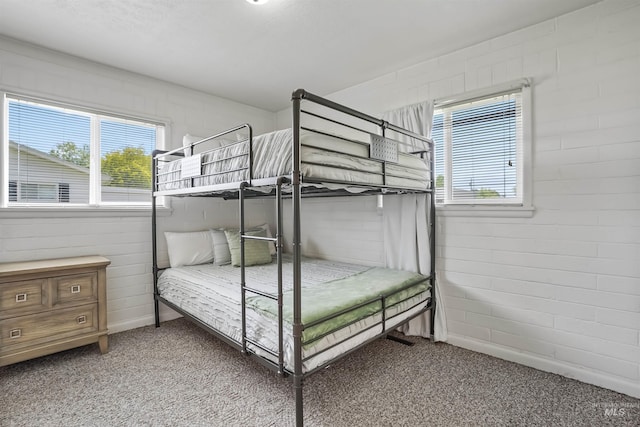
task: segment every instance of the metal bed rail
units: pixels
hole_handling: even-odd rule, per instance
[[[365,318],[381,314],[382,318],[380,323],[383,331],[387,329],[386,322],[386,311],[393,307],[427,291],[429,289],[420,290],[413,294],[409,295],[397,302],[388,305],[386,301],[392,296],[423,283],[421,282],[405,286],[400,290],[389,293],[378,295],[362,302],[308,323],[303,324],[303,330],[307,330],[330,320],[346,315],[366,306],[377,306],[375,311],[336,327],[310,340],[303,341],[302,344],[304,346],[321,339],[328,335],[332,334],[343,328],[356,323]],[[429,299],[426,299],[417,304],[427,303]],[[428,281],[428,278],[423,281]]]
[[[177,185],[189,179],[189,188],[197,188],[196,180],[204,180],[211,177],[237,172],[246,172],[245,180],[251,183],[253,176],[253,131],[251,126],[245,123],[191,143],[189,146],[177,148],[170,151],[156,150],[152,153],[152,171],[154,178],[153,192],[160,191],[160,186]],[[225,162],[237,158],[247,158],[245,165],[235,169],[216,172],[201,173],[197,176],[186,178],[163,178],[175,173],[175,171],[168,171],[161,167],[181,158],[184,159],[195,154],[212,154],[208,160],[203,160],[200,165],[201,171],[208,166]],[[246,132],[247,137],[230,143],[221,144],[217,147],[206,149],[199,153],[195,152],[197,148],[211,142],[219,142],[229,135],[235,136],[238,131]],[[216,156],[215,153],[224,151],[233,146],[246,146],[246,152],[223,157]],[[189,150],[189,154],[185,154],[185,150]]]
[[[195,142],[191,146],[167,151],[154,151],[153,174],[156,181],[152,191],[163,193],[159,195],[189,196],[198,191],[206,192],[210,195],[233,188],[237,191],[240,183],[246,181],[251,186],[256,186],[258,182],[254,182],[255,174],[253,153],[255,148],[252,130],[247,123]],[[429,188],[416,188],[409,185],[388,185],[387,177],[407,178],[387,170],[387,161],[373,156],[371,150],[371,143],[330,132],[325,129],[302,126],[292,131],[300,133],[300,129],[338,139],[366,148],[368,154],[362,155],[348,154],[353,158],[361,158],[371,162],[380,162],[380,171],[363,171],[352,167],[330,163],[303,161],[302,164],[318,166],[350,172],[358,172],[380,177],[381,183],[362,182],[351,179],[347,182],[337,179],[308,178],[305,182],[348,184],[352,186],[369,187],[383,191],[419,192],[432,190],[433,185],[430,179]],[[168,170],[162,167],[179,158],[185,158],[185,148],[194,154],[198,145],[221,138],[245,128],[250,138],[222,147],[218,147],[199,153],[208,156],[202,160],[200,175],[182,179],[178,170]],[[426,148],[434,146],[431,140],[399,128],[386,122],[361,113],[354,117],[360,120],[365,116],[367,122],[379,127],[377,134],[384,136],[386,128],[423,142]],[[306,110],[301,110],[300,113],[322,120],[328,123],[358,132],[362,136],[373,136],[372,131]],[[239,157],[246,157],[244,165],[232,170],[219,171],[211,166]],[[217,153],[234,144],[240,144],[248,146],[246,152],[231,156],[220,157]],[[336,108],[337,104],[305,92],[305,99],[315,102],[320,99],[330,108]],[[220,180],[212,180],[213,177],[227,175],[236,172],[244,172],[242,179]],[[302,143],[301,146],[329,153],[346,154],[341,151]],[[403,144],[402,142],[385,139],[385,143]],[[405,170],[419,170],[412,166],[402,165]],[[293,172],[296,167],[292,164],[291,169],[281,175],[287,175]]]

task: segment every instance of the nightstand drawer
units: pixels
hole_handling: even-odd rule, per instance
[[[44,342],[57,339],[66,335],[72,335],[81,332],[89,332],[97,330],[97,304],[76,307],[31,315],[17,317],[0,321],[0,353],[22,344],[31,344],[35,342]]]
[[[53,305],[62,304],[68,302],[80,301],[82,300],[93,301],[97,300],[97,272],[91,272],[82,274],[57,277],[51,278],[54,295],[53,300]]]
[[[8,283],[0,286],[0,316],[4,317],[10,315],[16,315],[25,312],[42,310],[46,304],[46,291],[46,279],[37,279]]]

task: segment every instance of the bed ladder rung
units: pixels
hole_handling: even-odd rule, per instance
[[[241,237],[245,239],[254,240],[260,240],[272,242],[277,242],[277,237],[266,237],[250,235],[242,234]]]
[[[270,299],[273,300],[278,300],[278,296],[262,291],[252,288],[245,286],[244,285],[244,290]]]
[[[268,348],[249,338],[245,336],[244,338],[246,342],[268,353],[274,357],[278,357],[278,353],[273,351]]]

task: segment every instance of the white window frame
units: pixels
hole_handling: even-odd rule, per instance
[[[23,93],[4,90],[0,89],[0,217],[29,217],[56,216],[71,217],[91,215],[95,214],[100,215],[147,215],[151,209],[151,202],[101,202],[99,199],[101,182],[100,177],[100,161],[93,159],[97,143],[95,137],[100,135],[92,134],[91,147],[90,190],[89,203],[81,204],[56,202],[48,203],[44,202],[20,203],[20,185],[18,181],[18,202],[9,202],[9,157],[8,104],[10,99],[19,99],[49,106],[72,110],[77,113],[91,115],[94,119],[103,118],[112,121],[136,121],[148,124],[156,125],[156,149],[164,149],[166,145],[166,136],[169,131],[169,121],[165,119],[156,119],[120,113],[114,113],[98,108],[84,106],[71,102],[57,101]],[[167,198],[161,197],[155,201],[160,214],[170,213]],[[99,133],[98,126],[91,126],[95,133]]]
[[[534,211],[532,189],[532,111],[531,82],[528,78],[506,83],[449,97],[434,100],[434,109],[470,102],[477,99],[481,99],[506,93],[515,89],[521,91],[522,101],[522,137],[521,154],[522,164],[518,166],[518,185],[522,195],[522,201],[518,203],[485,203],[458,201],[436,205],[438,213],[445,216],[479,216],[502,217],[531,217]],[[445,164],[445,190],[450,196],[451,188],[446,188],[451,186],[451,147],[446,145],[444,150]]]

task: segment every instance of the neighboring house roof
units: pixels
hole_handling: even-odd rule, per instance
[[[90,172],[89,168],[83,167],[75,164],[71,162],[66,161],[57,157],[44,152],[33,148],[26,145],[20,144],[10,140],[9,143],[9,147],[17,151],[22,151],[26,153],[60,165],[88,175]],[[107,174],[102,174],[102,181],[108,181],[112,178]]]

